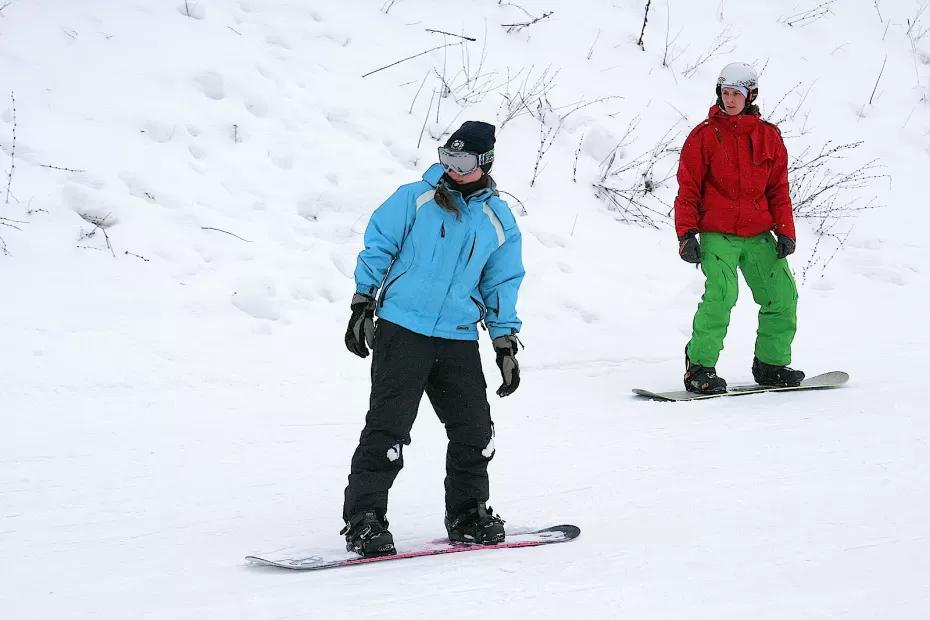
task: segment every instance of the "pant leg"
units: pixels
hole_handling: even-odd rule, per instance
[[[701,253],[701,268],[705,276],[705,290],[694,317],[692,336],[687,348],[688,357],[695,364],[711,367],[715,366],[722,350],[730,319],[730,313],[738,298],[737,266],[741,249],[739,238],[717,233],[700,233]]]
[[[443,339],[439,341],[437,361],[427,381],[426,392],[438,416],[444,425],[449,441],[447,449],[445,491],[446,512],[451,515],[457,514],[463,506],[489,500],[488,462],[494,457],[494,433],[486,391],[487,385],[483,374],[477,342],[447,340]]]
[[[787,260],[777,258],[774,237],[767,233],[747,240],[746,247],[741,259],[740,268],[752,292],[754,301],[760,306],[755,351],[755,356],[764,363],[775,365],[788,365],[791,361],[791,347],[797,328],[797,309],[798,291]]]
[[[352,458],[343,512],[344,520],[363,510],[375,510],[382,518],[387,510],[388,492],[403,464],[403,446],[410,443],[410,433],[435,356],[434,339],[417,334],[387,321],[379,320],[376,331],[372,358],[370,406],[358,446]]]

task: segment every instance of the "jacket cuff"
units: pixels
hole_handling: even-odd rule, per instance
[[[518,333],[518,331],[512,328],[504,327],[500,327],[488,326],[488,332],[491,339],[493,340],[499,337],[504,336],[514,335]]]

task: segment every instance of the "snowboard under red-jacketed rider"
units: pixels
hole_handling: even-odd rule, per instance
[[[692,336],[686,347],[684,384],[688,391],[710,394],[726,392],[726,381],[717,375],[715,369],[738,293],[737,268],[741,271],[760,310],[752,373],[758,384],[776,386],[799,386],[805,373],[787,367],[791,360],[791,347],[796,331],[797,287],[785,257],[795,251],[795,232],[789,188],[786,149],[778,127],[761,119],[754,101],[758,94],[758,75],[747,63],[730,63],[722,70],[716,86],[717,102],[710,110],[707,118],[690,133],[682,148],[678,174],[679,189],[674,206],[680,258],[690,263],[699,263],[706,278],[704,294],[694,316]]]
[[[347,549],[368,557],[396,553],[386,517],[389,490],[403,465],[403,448],[410,443],[410,434],[424,390],[448,435],[445,488],[445,524],[451,541],[495,544],[504,541],[503,520],[485,505],[489,498],[488,465],[494,454],[494,431],[478,347],[479,323],[488,329],[503,381],[496,394],[507,397],[520,385],[517,335],[522,325],[516,313],[517,294],[524,276],[520,230],[507,204],[499,196],[489,172],[494,158],[494,125],[467,120],[439,150],[439,162],[426,170],[421,181],[402,186],[375,211],[369,222],[355,272],[356,288],[344,342],[352,353],[366,358],[372,348],[370,404],[361,438],[352,459],[343,512]]]

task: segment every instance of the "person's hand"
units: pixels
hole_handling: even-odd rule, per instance
[[[776,232],[776,255],[778,259],[782,259],[795,252],[796,245],[795,241],[789,237]]]
[[[701,262],[701,252],[699,243],[696,232],[692,230],[687,232],[686,234],[679,238],[679,254],[682,259],[689,263],[697,264]]]
[[[517,350],[520,343],[516,335],[510,335],[494,338],[492,343],[496,353],[496,362],[501,372],[503,382],[496,392],[499,397],[504,397],[513,393],[518,387],[520,383],[520,376],[519,365],[516,359]]]
[[[373,297],[357,293],[353,297],[351,303],[351,315],[345,336],[345,343],[349,351],[363,359],[369,355],[369,348],[373,348],[374,334],[374,311],[376,303]]]

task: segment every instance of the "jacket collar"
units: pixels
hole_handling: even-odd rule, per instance
[[[443,165],[436,163],[428,168],[421,177],[434,188],[438,185],[444,173]],[[470,197],[469,202],[477,201],[484,201],[497,192],[496,184],[492,176],[490,185],[483,190],[474,194]],[[456,190],[449,187],[450,191],[461,196]]]
[[[751,114],[742,114],[735,116],[731,116],[722,110],[715,104],[710,109],[708,113],[709,120],[717,122],[739,134],[745,134],[750,133],[759,126],[760,120],[758,116]]]

